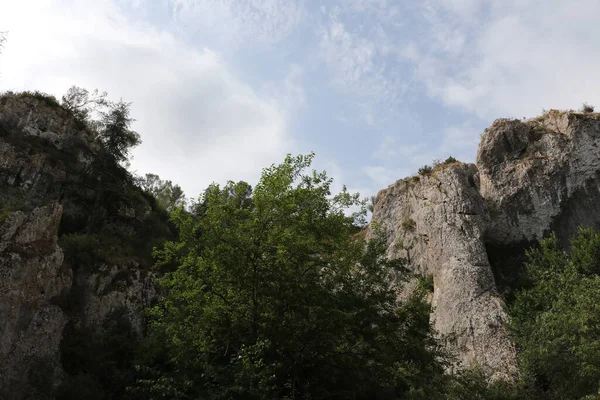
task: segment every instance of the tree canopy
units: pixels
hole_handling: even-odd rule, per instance
[[[173,215],[181,236],[157,252],[158,265],[173,264],[177,267],[160,280],[167,294],[150,312],[149,334],[143,354],[140,379],[133,391],[142,398],[219,399],[306,399],[439,398],[445,358],[433,338],[429,323],[430,307],[425,300],[426,290],[420,287],[404,304],[398,301],[399,283],[408,278],[404,260],[387,260],[384,241],[376,238],[366,243],[353,237],[360,228],[355,223],[365,215],[365,202],[345,190],[334,196],[330,193],[332,180],[324,173],[308,172],[313,155],[293,157],[288,156],[282,164],[265,169],[255,189],[243,182],[210,186],[189,213],[181,208]],[[347,214],[351,206],[361,210],[352,215]]]
[[[532,398],[561,399],[599,398],[600,382],[600,234],[590,229],[580,229],[578,235],[572,240],[570,253],[563,251],[555,235],[542,241],[541,247],[528,252],[526,268],[530,286],[519,293],[511,310],[513,333],[519,349],[523,380],[533,394]]]
[[[139,180],[140,186],[146,191],[153,195],[161,206],[162,207],[170,213],[179,207],[186,205],[186,199],[183,191],[179,185],[173,183],[169,180],[161,180],[158,175],[149,173]]]

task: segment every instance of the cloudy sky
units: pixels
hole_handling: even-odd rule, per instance
[[[286,153],[316,152],[315,168],[324,169],[352,190],[368,195],[417,170],[423,164],[452,155],[464,161],[474,161],[479,135],[496,117],[530,117],[550,108],[578,108],[584,101],[600,106],[600,0],[583,0],[271,0],[1,0],[0,5],[0,31],[8,31],[8,40],[0,59],[0,90],[39,90],[60,96],[72,85],[108,91],[110,98],[131,101],[136,130],[142,135],[143,144],[135,150],[132,168],[139,173],[153,172],[180,184],[192,198],[213,181],[244,180],[255,183],[262,167],[281,161]]]

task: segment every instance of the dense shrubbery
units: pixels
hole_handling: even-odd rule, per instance
[[[570,253],[563,251],[556,236],[543,240],[540,248],[529,251],[526,267],[530,287],[519,292],[511,311],[513,322],[512,327],[519,350],[524,383],[528,386],[532,398],[557,399],[578,399],[588,395],[598,399],[600,386],[600,234],[588,229],[581,229],[576,237],[572,240]]]

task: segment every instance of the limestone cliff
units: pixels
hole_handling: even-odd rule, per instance
[[[128,238],[135,238],[140,230],[151,230],[146,220],[162,220],[154,214],[151,206],[125,175],[118,189],[121,198],[103,206],[104,217],[111,222],[112,231],[93,234],[86,227],[94,200],[97,177],[91,167],[96,151],[90,127],[50,98],[34,94],[0,95],[0,322],[0,399],[53,398],[66,380],[79,380],[94,390],[92,372],[87,371],[93,366],[81,364],[96,362],[93,358],[86,359],[86,352],[103,352],[103,332],[114,328],[115,323],[123,324],[120,333],[131,338],[141,335],[143,330],[143,309],[149,306],[157,297],[153,276],[134,250],[122,251]],[[90,243],[101,245],[107,256],[97,255]],[[143,256],[149,257],[152,242],[142,249]],[[106,237],[115,243],[100,242]],[[71,246],[62,249],[60,243]]]
[[[525,249],[551,232],[556,232],[565,246],[580,224],[598,229],[600,221],[600,115],[591,113],[561,112],[553,110],[540,117],[525,121],[500,119],[483,133],[475,165],[457,163],[439,166],[428,174],[398,181],[377,194],[369,235],[373,235],[374,227],[380,228],[388,243],[390,257],[408,257],[410,269],[419,274],[433,276],[434,285],[432,321],[439,335],[458,356],[464,366],[481,365],[498,377],[508,377],[516,373],[516,357],[506,329],[507,316],[498,285],[508,286],[516,280]]]
[[[432,303],[434,310],[432,320],[434,327],[450,349],[457,353],[467,365],[487,365],[496,377],[508,377],[516,372],[515,351],[509,340],[504,325],[507,319],[502,300],[496,289],[492,272],[486,253],[484,236],[490,221],[485,203],[479,194],[475,165],[457,164],[436,171],[430,175],[415,179],[409,178],[401,180],[377,195],[371,226],[378,226],[390,245],[389,257],[407,257],[411,268],[417,273],[433,276],[434,289]]]

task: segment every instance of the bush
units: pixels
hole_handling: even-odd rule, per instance
[[[581,107],[580,111],[584,113],[593,113],[594,111],[594,106],[590,105],[587,103],[583,103],[582,107]]]
[[[38,100],[53,108],[62,108],[59,102],[55,96],[43,92],[37,91],[24,91],[14,95],[18,98],[33,98]]]
[[[64,264],[74,270],[76,270],[82,267],[93,267],[95,264],[103,259],[99,251],[102,247],[101,244],[95,236],[90,236],[83,234],[65,234],[59,240],[59,244],[64,252]]]
[[[428,165],[425,165],[418,169],[418,174],[423,176],[428,175],[432,173],[433,169],[432,167]]]
[[[446,165],[455,163],[460,162],[457,159],[451,156],[450,156],[442,163]]]
[[[403,230],[406,232],[413,232],[416,228],[416,223],[413,219],[409,218],[409,219],[404,220],[401,225]]]

